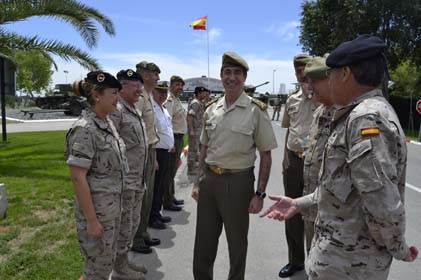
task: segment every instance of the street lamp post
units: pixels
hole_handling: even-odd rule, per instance
[[[65,79],[67,85],[67,74],[70,72],[66,70],[62,71],[65,73]]]
[[[272,93],[274,96],[275,92],[275,75],[276,69],[273,69],[273,91]]]

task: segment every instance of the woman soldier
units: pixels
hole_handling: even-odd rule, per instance
[[[147,273],[144,265],[136,265],[128,261],[128,253],[132,246],[133,239],[140,222],[142,202],[145,190],[144,181],[144,170],[146,161],[147,141],[145,133],[143,121],[136,109],[135,105],[139,99],[142,88],[142,79],[140,75],[132,69],[118,71],[117,78],[122,86],[120,93],[120,100],[116,111],[110,115],[110,117],[126,145],[126,151],[129,168],[129,171],[124,179],[124,189],[122,193],[122,208],[120,230],[117,245],[116,259],[112,274],[112,280],[123,279],[144,279],[143,273]]]
[[[115,111],[118,103],[118,90],[122,88],[117,79],[110,74],[102,71],[95,71],[87,74],[86,78],[82,81],[73,83],[75,93],[86,97],[90,105],[73,125],[67,134],[66,139],[65,156],[66,162],[69,166],[71,178],[76,196],[74,209],[76,221],[77,235],[81,253],[85,260],[83,276],[83,280],[107,280],[112,270],[115,258],[117,237],[120,223],[121,201],[124,174],[128,171],[125,156],[125,145],[108,116],[108,114]]]

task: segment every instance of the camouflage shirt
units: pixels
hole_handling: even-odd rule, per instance
[[[303,174],[304,184],[303,195],[310,194],[317,188],[319,182],[318,177],[319,172],[322,160],[322,156],[325,145],[330,134],[330,124],[333,114],[333,108],[328,108],[323,105],[317,108],[313,116],[313,119],[310,130],[310,135],[304,153],[304,167]],[[302,214],[304,220],[315,221],[317,214],[317,205],[314,205],[305,210]]]
[[[199,137],[203,126],[203,115],[205,110],[204,106],[199,100],[195,98],[190,104],[188,112],[188,114],[193,116],[193,126],[191,129],[189,126],[189,130],[193,130],[196,136]]]
[[[146,159],[147,145],[148,145],[144,127],[143,121],[135,108],[123,100],[121,99],[118,105],[118,110],[110,115],[110,118],[113,122],[117,130],[124,141],[126,146],[126,154],[130,171],[125,175],[125,185],[126,189],[135,190],[140,190],[144,188],[143,179],[144,168]]]
[[[112,122],[108,117],[104,120],[97,117],[95,113],[88,108],[84,111],[68,132],[66,138],[65,155],[66,163],[70,166],[77,166],[88,170],[86,178],[90,189],[93,206],[98,219],[102,222],[114,220],[119,217],[121,212],[120,201],[120,196],[124,187],[124,183],[123,179],[128,170],[127,161],[125,157],[125,145],[123,141],[119,136]],[[85,220],[84,214],[78,203],[76,198],[74,208],[76,220],[81,221]]]
[[[387,279],[392,257],[401,260],[408,254],[409,249],[405,240],[405,221],[404,198],[407,153],[404,135],[398,119],[393,109],[382,96],[381,90],[373,90],[357,98],[352,104],[336,111],[332,123],[333,130],[325,148],[320,175],[320,186],[317,191],[318,215],[316,220],[315,235],[307,264],[307,270],[311,279]]]

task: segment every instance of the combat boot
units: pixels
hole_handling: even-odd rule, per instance
[[[137,271],[131,268],[129,265],[127,254],[122,254],[124,255],[117,255],[116,258],[113,270],[111,276],[111,280],[145,280],[145,277],[143,272]]]
[[[147,273],[147,269],[145,265],[141,264],[136,264],[132,262],[129,262],[128,264],[130,268],[136,271],[141,272],[145,274]]]

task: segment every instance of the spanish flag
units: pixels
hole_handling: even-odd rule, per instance
[[[192,22],[189,26],[193,28],[195,30],[206,30],[206,26],[207,16],[204,16]]]

